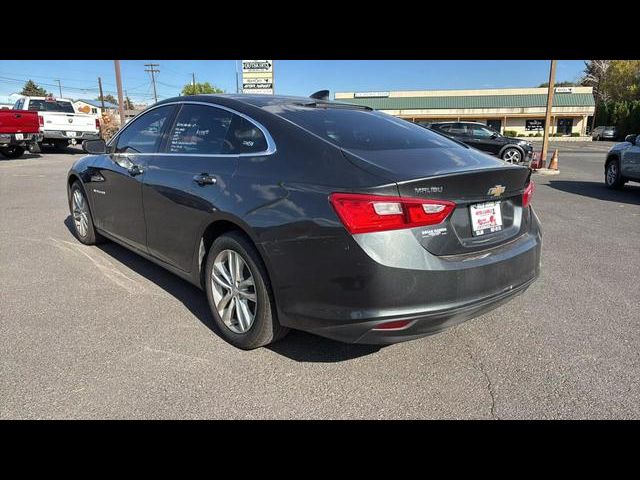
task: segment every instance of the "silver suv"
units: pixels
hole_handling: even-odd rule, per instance
[[[617,137],[617,131],[615,126],[598,126],[591,132],[592,140],[598,141],[603,139],[615,141]]]
[[[619,143],[612,147],[608,153],[605,165],[605,183],[610,188],[617,189],[622,188],[625,183],[630,180],[640,182],[640,135],[627,135],[624,142]]]

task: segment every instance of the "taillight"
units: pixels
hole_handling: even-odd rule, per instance
[[[399,229],[438,224],[445,220],[455,208],[455,203],[439,200],[413,199],[375,195],[340,193],[332,193],[329,198],[331,203],[342,222],[348,231],[353,234]]]
[[[526,208],[530,204],[533,194],[535,191],[535,185],[532,179],[529,183],[525,188],[523,195],[522,204],[523,208]]]
[[[98,130],[100,130],[100,122],[98,118],[96,118],[95,121],[95,128]]]
[[[41,127],[44,126],[44,120],[43,116],[39,115],[38,114],[39,124]]]

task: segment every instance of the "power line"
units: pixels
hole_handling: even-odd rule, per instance
[[[153,67],[159,67],[159,64],[149,63],[151,64],[144,64],[145,67],[149,67],[149,69],[145,69],[146,72],[150,72],[151,74],[155,102],[157,103],[157,96],[155,78],[155,73],[160,73],[160,69],[156,69]]]

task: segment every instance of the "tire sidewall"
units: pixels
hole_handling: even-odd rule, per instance
[[[204,281],[206,294],[216,329],[217,333],[231,344],[239,348],[247,350],[257,348],[271,342],[275,337],[276,323],[273,298],[266,270],[254,247],[241,235],[235,232],[231,232],[218,237],[212,244],[207,255]],[[254,280],[257,299],[257,309],[253,324],[247,332],[239,334],[232,331],[225,325],[217,311],[213,297],[211,278],[214,260],[220,252],[227,249],[232,250],[241,255],[250,270]]]
[[[72,185],[69,191],[69,208],[73,225],[73,230],[77,239],[84,244],[88,245],[92,245],[96,243],[96,235],[93,222],[90,206],[83,186],[76,180]],[[88,224],[87,233],[86,237],[82,237],[77,230],[73,216],[73,195],[76,190],[79,190],[82,195],[87,206],[88,216],[87,222]]]
[[[618,159],[614,159],[609,161],[606,165],[605,174],[605,183],[609,188],[618,189],[623,185],[623,181],[620,169],[620,165]],[[609,183],[609,170],[612,164],[615,164],[617,167],[617,172],[616,177],[613,183]]]

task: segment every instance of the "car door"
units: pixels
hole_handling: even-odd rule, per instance
[[[466,143],[480,150],[493,154],[498,154],[503,144],[496,139],[500,136],[497,133],[488,128],[481,125],[477,125],[468,125],[468,139]]]
[[[182,104],[163,147],[163,152],[152,159],[148,167],[143,193],[149,252],[161,260],[186,272],[190,272],[199,247],[199,236],[214,216],[221,217],[234,210],[233,205],[241,200],[231,193],[233,176],[237,169],[239,157],[267,151],[267,141],[261,129],[242,115],[220,106],[189,102]]]
[[[108,153],[104,155],[95,163],[91,173],[91,188],[97,227],[103,230],[129,245],[146,252],[146,228],[142,200],[142,187],[149,159],[157,152],[164,132],[175,108],[172,104],[155,108],[141,115],[127,125],[110,144]]]
[[[621,157],[621,171],[622,175],[628,178],[636,180],[640,180],[640,146],[637,138],[634,144],[623,150]]]

